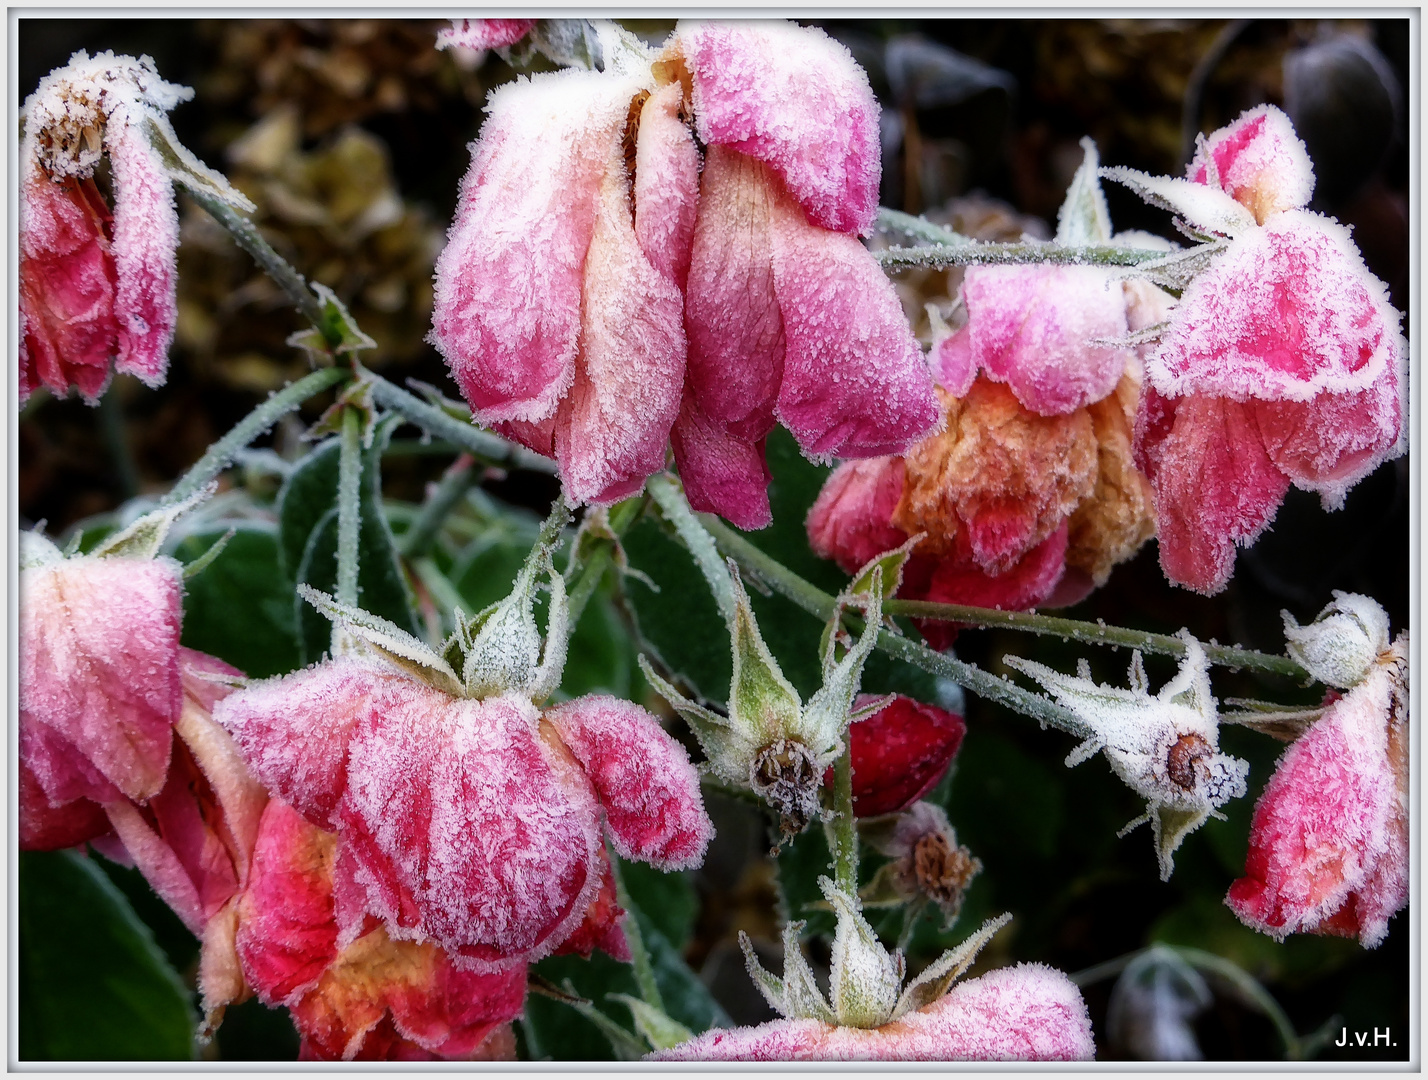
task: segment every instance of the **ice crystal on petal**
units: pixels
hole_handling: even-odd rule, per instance
[[[1226,902],[1246,924],[1281,940],[1291,932],[1311,932],[1358,938],[1366,947],[1375,947],[1386,936],[1388,919],[1408,902],[1408,637],[1402,634],[1353,689],[1330,704],[1323,717],[1286,750],[1254,811],[1245,875],[1231,886]]]
[[[1085,727],[1085,742],[1068,758],[1067,765],[1075,765],[1101,750],[1115,773],[1148,802],[1147,817],[1154,831],[1162,879],[1167,881],[1173,867],[1173,853],[1181,840],[1226,801],[1245,795],[1248,763],[1219,752],[1216,704],[1210,690],[1207,659],[1202,646],[1185,631],[1180,632],[1187,649],[1178,674],[1154,696],[1149,693],[1138,652],[1132,665],[1130,690],[1096,683],[1086,676],[1070,677],[1040,664],[1011,656],[1006,663],[1044,685]]]

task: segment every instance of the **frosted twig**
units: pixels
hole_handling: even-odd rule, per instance
[[[1017,264],[1048,264],[1114,267],[1133,267],[1165,258],[1167,252],[1111,245],[1067,246],[1054,243],[996,242],[976,242],[964,244],[938,243],[909,248],[897,246],[872,253],[884,270],[895,270],[921,267],[939,269],[955,266]]]
[[[336,598],[339,603],[355,608],[359,606],[358,589],[359,538],[361,521],[360,488],[362,460],[361,417],[357,408],[350,406],[344,408],[341,435],[337,497],[338,511],[337,578]]]

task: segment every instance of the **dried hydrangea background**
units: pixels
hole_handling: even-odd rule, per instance
[[[1408,22],[1084,20],[821,23],[866,69],[884,108],[882,205],[922,214],[985,240],[1048,235],[1088,134],[1107,161],[1158,174],[1180,174],[1197,132],[1214,130],[1263,100],[1284,106],[1313,156],[1318,185],[1312,207],[1351,225],[1368,266],[1407,308],[1407,111],[1374,64],[1407,86]],[[264,235],[307,276],[331,285],[380,346],[366,362],[393,382],[417,378],[457,395],[439,355],[423,340],[431,324],[432,275],[487,92],[513,75],[494,55],[475,68],[431,46],[441,22],[415,20],[87,21],[25,20],[19,25],[21,94],[78,48],[153,55],[164,77],[198,92],[171,117],[182,140],[253,200]],[[1061,769],[1067,745],[992,705],[974,700],[954,777],[934,792],[985,869],[967,894],[961,930],[1002,909],[1016,913],[1015,933],[997,937],[976,970],[1029,958],[1072,972],[1158,940],[1208,949],[1234,960],[1272,988],[1299,1031],[1311,1031],[1337,1012],[1349,1030],[1408,1029],[1408,925],[1398,919],[1377,951],[1336,939],[1296,937],[1281,945],[1240,925],[1221,902],[1224,882],[1242,872],[1250,813],[1279,747],[1233,728],[1223,733],[1225,750],[1251,761],[1250,793],[1177,855],[1180,873],[1162,885],[1142,842],[1113,836],[1144,804],[1103,768]],[[22,528],[45,518],[52,536],[143,491],[162,490],[264,395],[306,370],[284,338],[301,324],[272,284],[205,214],[180,195],[179,314],[168,384],[154,393],[121,376],[97,410],[37,393],[19,420],[19,507]],[[1211,599],[1167,586],[1150,544],[1072,615],[1278,651],[1281,608],[1307,623],[1334,587],[1380,598],[1394,626],[1408,625],[1408,458],[1385,466],[1350,491],[1344,511],[1325,515],[1315,497],[1293,489],[1266,536],[1240,556],[1230,589]],[[746,977],[737,938],[745,930],[769,969],[781,969],[775,911],[780,898],[761,818],[741,803],[709,797],[718,834],[704,866],[670,902],[683,954],[736,1023],[757,1023],[773,1015]],[[1218,992],[1193,1024],[1205,1057],[1251,1059],[1278,1054],[1271,1025]],[[232,1009],[211,1051],[221,1057],[291,1058],[297,1044],[285,1016],[252,1003]],[[1075,666],[1072,646],[985,630],[961,635],[958,655],[992,669],[1007,648],[1064,672]],[[382,468],[386,499],[415,503],[449,458],[423,454],[408,428]],[[181,972],[191,969],[197,945],[135,873],[109,867]],[[824,474],[796,462],[790,445],[775,457],[775,520],[801,545],[801,515]],[[916,333],[931,340],[924,305],[956,294],[962,270],[908,272],[893,280]],[[1107,1026],[1111,980],[1086,987],[1101,1059],[1131,1056],[1146,1036],[1129,1021]],[[1116,229],[1165,229],[1165,217],[1117,185],[1105,186]],[[555,492],[551,479],[518,472],[485,488],[516,504],[543,508]],[[560,1013],[578,1054],[608,1055],[608,1046],[582,1018]],[[835,592],[842,577],[804,552],[788,563]],[[302,423],[294,417],[261,445],[294,455]],[[1263,696],[1255,680],[1217,677],[1219,696]],[[1097,680],[1119,681],[1128,658],[1106,654]],[[936,933],[913,940],[917,964],[938,954]],[[565,1007],[533,997],[527,1008],[537,1020]],[[791,847],[782,860],[806,858],[812,875],[824,858]],[[1390,1048],[1337,1051],[1323,1055],[1395,1056]],[[632,23],[658,41],[673,23]],[[572,961],[555,961],[550,978],[573,973]],[[1174,672],[1168,661],[1150,677],[1157,687]],[[1304,692],[1285,684],[1278,700],[1301,700]],[[829,956],[809,957],[826,974]]]

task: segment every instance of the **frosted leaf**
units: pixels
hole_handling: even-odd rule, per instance
[[[1330,705],[1322,718],[1286,750],[1255,809],[1244,877],[1232,884],[1226,901],[1245,924],[1281,940],[1294,931],[1356,937],[1367,947],[1375,947],[1386,936],[1388,919],[1408,902],[1408,637],[1402,634],[1356,687]]]
[[[95,557],[155,558],[161,550],[175,522],[182,516],[194,510],[213,496],[217,490],[217,482],[210,482],[194,494],[179,502],[159,507],[140,516],[126,527],[107,537],[90,552]]]
[[[108,802],[119,794],[141,801],[160,791],[168,771],[173,728],[182,703],[179,646],[181,599],[180,566],[171,559],[125,559],[82,556],[21,570],[19,577],[18,662],[21,755],[54,806],[84,796]]]
[[[866,76],[845,47],[818,30],[780,21],[681,23],[675,32],[692,80],[696,130],[704,143],[733,149],[772,166],[816,226],[849,234],[868,235],[876,213],[880,175],[879,108]]]
[[[330,596],[305,584],[297,585],[297,594],[335,624],[375,647],[387,659],[449,693],[459,693],[462,684],[455,672],[443,658],[414,636],[389,621],[359,609],[342,604]]]
[[[1298,137],[1289,118],[1276,106],[1263,104],[1245,112],[1231,124],[1198,141],[1196,155],[1187,168],[1187,177],[1196,183],[1217,186],[1251,211],[1261,225],[1278,212],[1307,206],[1313,194],[1315,180],[1312,163],[1304,143]]]
[[[905,967],[902,952],[889,954],[863,916],[858,900],[841,891],[827,877],[819,877],[819,887],[836,912],[837,923],[832,949],[830,984],[830,999],[839,1025],[863,1028],[876,1028],[893,1019]]]
[[[713,1029],[677,1047],[650,1056],[657,1061],[1007,1061],[1090,1060],[1096,1051],[1089,1016],[1080,992],[1064,974],[1039,964],[1018,964],[957,985],[944,997],[881,1028],[867,1029],[834,1026],[815,1020],[777,1020],[751,1028]]]
[[[1219,752],[1216,707],[1208,679],[1208,661],[1199,642],[1182,630],[1187,652],[1176,675],[1154,697],[1144,688],[1133,664],[1131,682],[1137,689],[1124,689],[1058,673],[1043,665],[1016,657],[1006,657],[1008,665],[1038,681],[1084,725],[1086,735],[1099,743],[1114,772],[1147,801],[1163,880],[1168,880],[1173,865],[1172,854],[1183,838],[1225,802],[1245,794],[1248,763]]]
[[[1382,606],[1370,597],[1334,590],[1334,601],[1323,609],[1312,623],[1301,628],[1287,610],[1281,613],[1284,623],[1288,654],[1320,681],[1345,690],[1361,682],[1380,655],[1388,650],[1390,641],[1388,617]]]
[[[1073,246],[1098,245],[1108,242],[1112,235],[1108,208],[1099,184],[1099,155],[1094,140],[1084,136],[1079,142],[1085,155],[1069,186],[1066,198],[1058,212],[1058,223],[1055,239],[1058,244]]]
[[[1180,215],[1193,226],[1210,233],[1232,237],[1243,235],[1257,224],[1252,214],[1222,190],[1183,179],[1153,175],[1137,170],[1119,166],[1102,168],[1099,173],[1100,177],[1127,185],[1150,204]]]

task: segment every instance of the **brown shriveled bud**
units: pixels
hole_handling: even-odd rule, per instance
[[[961,400],[938,388],[947,419],[946,430],[917,444],[906,453],[904,490],[892,523],[909,535],[927,533],[918,553],[932,556],[967,553],[988,573],[1003,573],[1032,548],[1048,538],[1095,487],[1097,475],[1097,442],[1091,418],[1084,408],[1065,415],[1042,416],[1023,407],[1009,387],[981,375]]]
[[[942,912],[945,926],[950,927],[960,911],[965,891],[983,866],[967,847],[958,844],[955,832],[942,808],[932,803],[918,802],[895,817],[870,820],[861,826],[860,835],[877,851],[892,858],[864,890],[865,899],[887,900],[894,897],[903,902],[925,899],[936,903]]]
[[[760,750],[750,765],[750,785],[756,793],[779,813],[782,838],[786,840],[801,833],[820,808],[819,799],[823,770],[818,765],[815,754],[804,744],[790,739],[782,739]]]
[[[915,843],[910,857],[918,890],[940,905],[952,915],[960,908],[964,891],[981,868],[981,862],[973,856],[967,847],[955,844],[955,835],[939,832],[924,834]]]
[[[1200,734],[1188,733],[1180,736],[1167,752],[1166,765],[1168,776],[1177,786],[1187,791],[1193,791],[1196,785],[1195,764],[1199,761],[1213,756],[1216,752]]]

